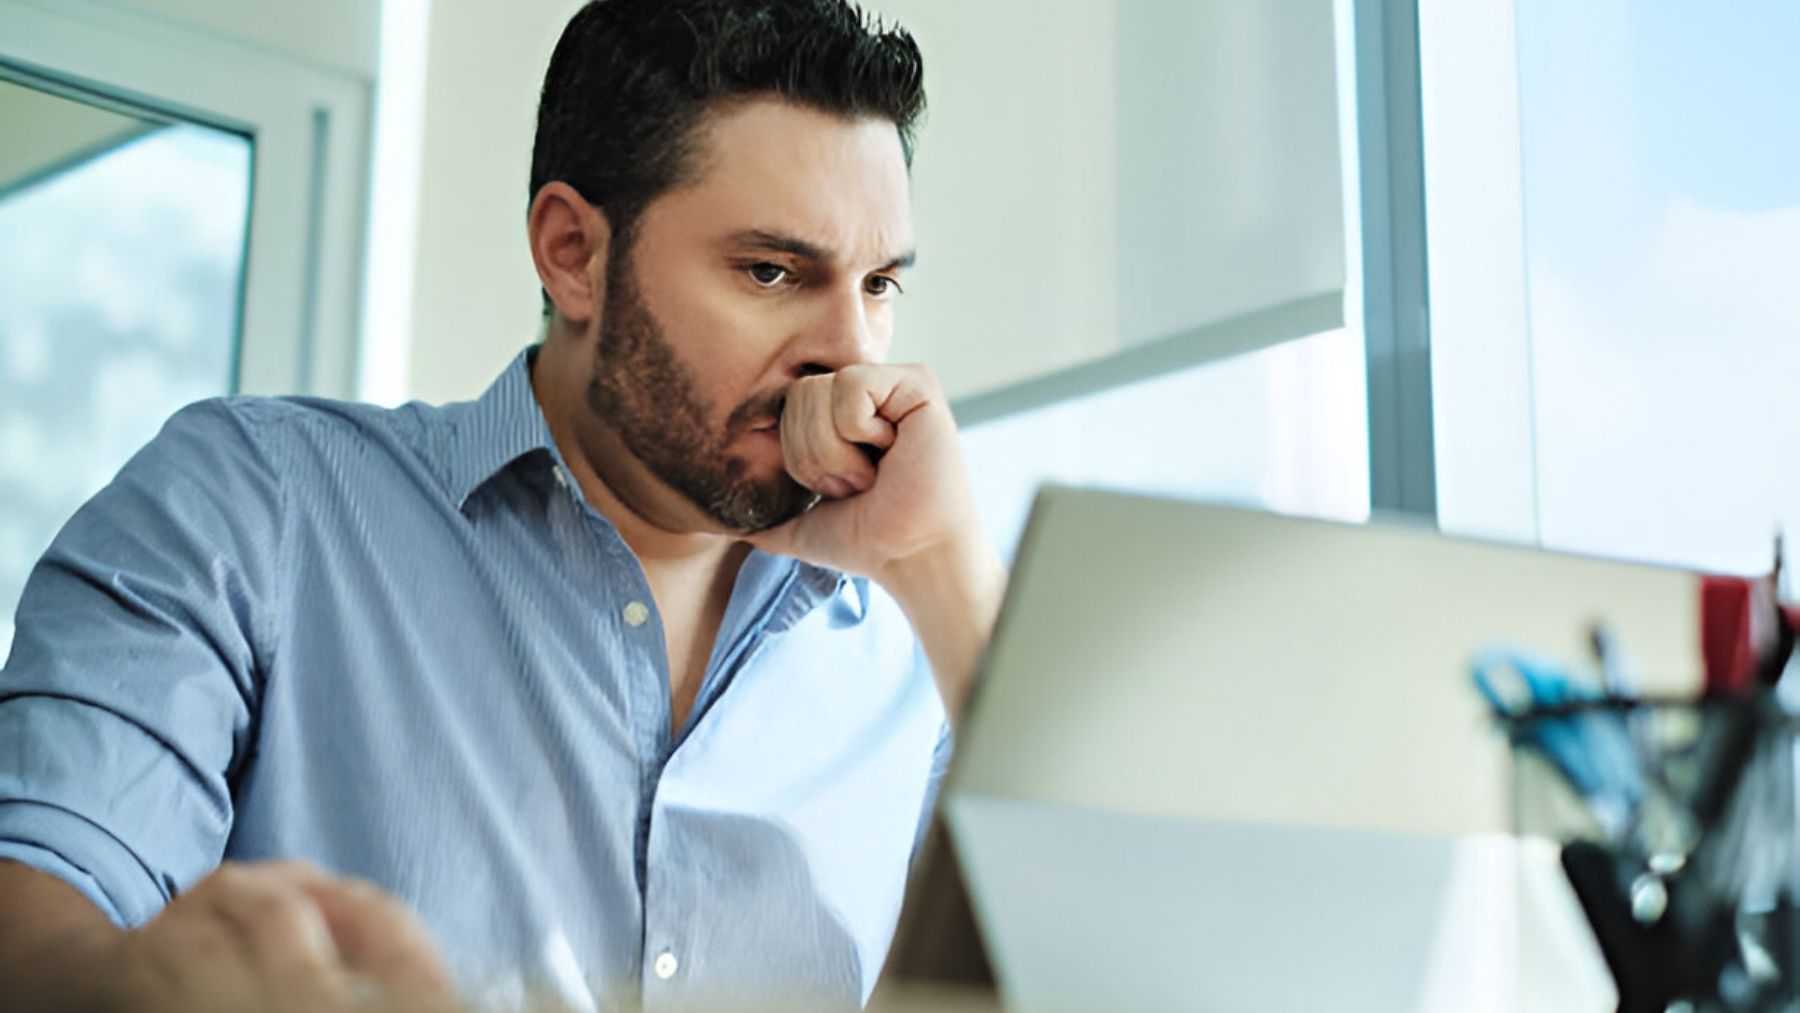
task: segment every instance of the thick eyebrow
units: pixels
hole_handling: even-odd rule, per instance
[[[793,236],[757,229],[750,229],[732,233],[727,239],[728,244],[735,247],[783,253],[820,263],[829,263],[835,260],[831,252],[815,243]],[[876,272],[891,271],[911,267],[916,261],[916,251],[910,250],[891,259],[878,268]]]
[[[910,268],[916,263],[916,251],[909,250],[903,254],[890,260],[879,268],[878,272],[890,271]]]

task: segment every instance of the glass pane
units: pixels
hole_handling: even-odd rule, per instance
[[[1771,535],[1779,524],[1800,533],[1800,327],[1800,64],[1800,6],[1786,0],[1748,0],[1727,4],[1564,3],[1557,0],[1516,0],[1529,323],[1532,347],[1539,509],[1544,543],[1584,551],[1742,571],[1767,568]]]
[[[73,510],[100,488],[175,409],[193,400],[232,390],[251,177],[252,143],[243,136],[193,124],[170,124],[97,108],[0,79],[0,261],[0,656],[11,646],[13,612],[29,569]]]
[[[971,427],[962,433],[978,509],[990,539],[1011,556],[1037,487],[1047,481],[1233,502],[1289,513],[1355,521],[1366,520],[1369,510],[1367,416],[1364,351],[1359,332],[1340,329]]]

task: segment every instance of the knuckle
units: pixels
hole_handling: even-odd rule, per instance
[[[176,973],[191,972],[200,968],[232,963],[237,960],[237,944],[230,933],[220,922],[193,923],[177,938],[166,938],[154,941],[154,958]]]
[[[252,879],[250,870],[241,863],[233,861],[221,862],[196,888],[206,887],[225,892],[232,892],[242,888]]]
[[[396,897],[368,883],[359,883],[356,888],[360,897],[368,906],[373,916],[383,922],[393,925],[409,925],[413,920],[411,910]]]
[[[273,860],[264,863],[264,867],[275,874],[297,878],[311,879],[323,875],[315,865],[300,859],[286,858]]]
[[[306,922],[310,913],[308,904],[298,895],[285,889],[269,889],[244,900],[245,912],[260,924],[281,935],[296,934]]]
[[[390,895],[368,880],[355,877],[332,877],[325,887],[331,895],[353,904],[358,910],[373,910],[390,901]]]
[[[845,399],[834,405],[833,421],[837,430],[845,435],[857,435],[869,427],[873,412],[864,408],[853,399]]]

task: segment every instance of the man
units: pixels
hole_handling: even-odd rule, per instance
[[[752,995],[863,1001],[881,967],[917,832],[948,751],[949,729],[997,610],[1005,573],[978,533],[950,412],[927,370],[882,364],[911,244],[908,184],[911,132],[923,102],[917,47],[835,0],[600,0],[575,15],[544,81],[527,234],[549,309],[548,333],[473,403],[388,410],[302,399],[228,399],[185,408],[60,535],[29,581],[0,690],[0,870],[0,967],[35,1008],[317,1009],[379,997],[403,1008],[551,996],[577,1008],[625,1002],[657,1007]]]

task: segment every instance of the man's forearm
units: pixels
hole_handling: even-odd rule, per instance
[[[954,725],[958,718],[993,630],[1006,587],[1007,573],[996,552],[978,537],[967,543],[898,562],[879,581],[904,609],[931,664],[946,713]]]
[[[122,931],[76,889],[61,880],[18,863],[0,860],[0,979],[8,995],[20,999],[19,1009],[89,1013],[109,1009],[113,977],[108,968]]]

